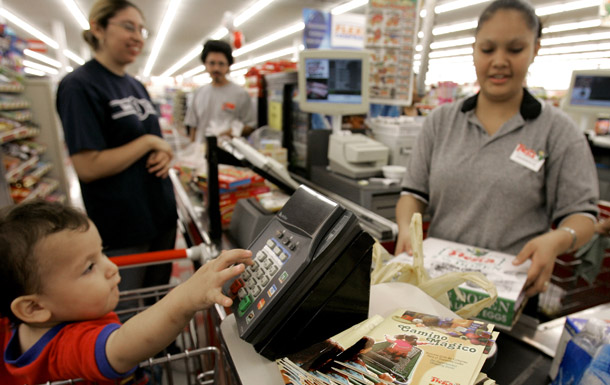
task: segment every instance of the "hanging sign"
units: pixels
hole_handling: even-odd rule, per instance
[[[323,11],[305,8],[303,11],[303,19],[305,25],[303,35],[303,43],[306,49],[330,49],[330,25],[331,14]]]
[[[341,14],[339,15],[332,15],[331,20],[331,47],[337,49],[364,49],[365,21],[365,16],[357,14]]]

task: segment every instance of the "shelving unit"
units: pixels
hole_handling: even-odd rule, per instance
[[[2,68],[2,73],[13,80],[0,86],[0,156],[3,164],[0,168],[0,207],[36,198],[51,200],[65,201],[68,187],[64,164],[66,158],[59,124],[53,106],[53,92],[51,82],[47,79],[23,80],[9,69]],[[41,123],[36,125],[35,120]]]

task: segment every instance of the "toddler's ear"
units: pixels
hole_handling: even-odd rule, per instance
[[[34,294],[17,297],[11,304],[11,309],[15,316],[25,323],[30,324],[47,322],[51,317],[51,312],[40,303],[38,295]]]

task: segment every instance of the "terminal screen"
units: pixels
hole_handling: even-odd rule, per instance
[[[610,107],[610,76],[584,75],[576,75],[570,95],[570,104],[573,106]]]
[[[362,61],[357,59],[330,59],[314,58],[305,60],[306,96],[308,102],[352,104],[358,104],[362,103]]]

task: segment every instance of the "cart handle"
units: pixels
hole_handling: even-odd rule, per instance
[[[111,261],[120,267],[133,266],[131,265],[154,264],[169,262],[175,260],[182,259],[199,260],[202,264],[211,259],[210,254],[203,244],[186,249],[179,249],[150,252],[111,257]]]

